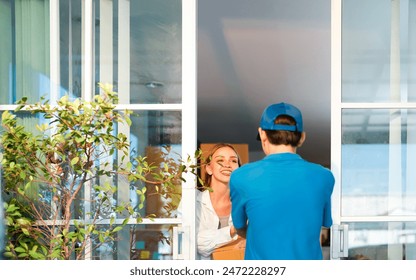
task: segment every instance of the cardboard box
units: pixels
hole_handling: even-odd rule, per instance
[[[244,256],[246,244],[246,239],[239,237],[238,238],[238,239],[232,242],[218,248],[214,250],[213,254],[212,255],[214,260],[244,260]]]

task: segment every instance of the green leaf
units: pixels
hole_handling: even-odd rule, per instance
[[[111,231],[114,233],[119,231],[122,230],[123,227],[122,226],[118,226],[116,227]]]
[[[26,252],[26,249],[25,249],[21,247],[17,247],[16,246],[15,251],[19,253]]]
[[[22,253],[17,255],[19,256],[17,257],[21,258],[25,258],[29,256],[27,253]]]
[[[131,119],[127,116],[125,116],[126,123],[127,123],[129,127],[130,125],[131,127],[132,123]]]
[[[75,157],[71,160],[71,164],[72,166],[78,163],[79,161],[79,157]]]
[[[3,255],[8,258],[12,258],[10,259],[14,258],[14,254],[13,254],[10,252],[5,252]]]

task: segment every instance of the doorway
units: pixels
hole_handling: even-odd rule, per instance
[[[416,7],[413,1],[383,0],[350,1],[332,0],[332,98],[331,102],[332,118],[332,135],[331,166],[336,176],[336,186],[333,197],[334,236],[331,253],[333,259],[366,259],[387,260],[416,259],[416,177],[413,171],[416,163],[415,136],[415,114],[414,73],[415,64],[412,56],[415,51],[413,23]]]

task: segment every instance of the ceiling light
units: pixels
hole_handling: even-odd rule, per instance
[[[148,88],[153,88],[151,89],[156,88],[163,87],[163,84],[160,82],[155,81],[151,81],[146,83],[145,82],[145,86]]]

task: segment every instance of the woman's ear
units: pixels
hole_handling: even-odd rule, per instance
[[[213,171],[212,170],[211,166],[209,165],[211,164],[207,164],[205,168],[206,168],[206,170],[207,174],[211,176]]]

